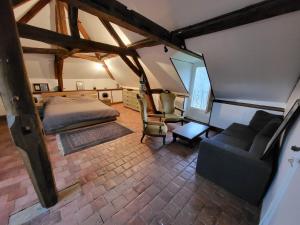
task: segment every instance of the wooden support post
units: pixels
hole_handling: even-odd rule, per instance
[[[156,113],[157,111],[153,98],[151,88],[145,72],[142,66],[139,61],[137,56],[133,56],[133,59],[139,70],[140,72],[141,70],[142,75],[144,78],[145,82],[145,86],[147,90],[148,93],[147,93],[149,97],[150,104],[154,112]]]
[[[55,76],[58,81],[58,88],[59,90],[57,91],[62,91],[64,90],[63,79],[63,67],[64,59],[60,58],[62,57],[55,56],[54,66],[55,68]]]
[[[8,125],[14,142],[21,154],[34,187],[42,206],[49,207],[57,203],[57,194],[50,161],[49,160],[39,117],[35,108],[32,95],[30,89],[29,81],[27,77],[20,43],[15,22],[12,6],[10,0],[0,0],[0,19],[1,23],[0,30],[0,90],[2,99],[6,110]]]
[[[145,83],[145,86],[147,91],[146,95],[147,94],[152,111],[156,113],[157,111],[153,98],[151,88],[145,72],[143,68],[138,60],[137,56],[133,56],[133,59],[136,65],[135,65],[130,61],[128,57],[124,55],[120,55],[120,56],[123,60],[140,79],[142,76]]]
[[[133,53],[133,58],[136,64],[136,66],[132,63],[126,55],[122,54],[120,54],[120,56],[123,60],[131,69],[138,77],[143,77],[145,81],[145,85],[147,90],[147,94],[149,98],[150,105],[153,111],[156,112],[157,112],[154,102],[149,83],[145,72],[139,62],[137,58],[138,54],[135,49],[134,51],[133,49],[134,55]],[[110,22],[104,19],[99,17],[100,20],[110,34],[118,44],[121,48],[122,47],[126,48],[126,46],[113,27]]]

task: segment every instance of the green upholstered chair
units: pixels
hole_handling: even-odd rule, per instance
[[[143,124],[143,134],[141,140],[141,144],[143,140],[143,139],[145,136],[145,135],[158,137],[162,137],[163,139],[163,144],[165,144],[166,135],[168,130],[168,129],[165,123],[164,122],[154,121],[150,121],[148,120],[147,109],[147,102],[145,98],[140,96],[141,95],[137,95],[137,97],[139,104],[141,116]]]
[[[175,106],[175,102],[176,96],[174,93],[168,92],[162,92],[164,93],[160,93],[160,98],[162,106],[163,117],[163,121],[166,123],[174,123],[181,122],[182,126],[183,124],[184,119],[183,114],[184,110]],[[179,110],[181,113],[181,115],[179,115],[175,114],[175,110]]]

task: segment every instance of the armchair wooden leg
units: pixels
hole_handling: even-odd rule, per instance
[[[167,144],[166,143],[166,136],[164,136],[163,139],[163,145]]]
[[[145,136],[144,132],[141,139],[141,143],[142,143]]]
[[[184,121],[182,119],[181,123],[182,127],[184,125]]]

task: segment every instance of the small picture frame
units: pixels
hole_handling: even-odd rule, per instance
[[[49,87],[48,83],[33,83],[33,88],[35,92],[49,92]]]
[[[34,91],[37,92],[41,92],[41,89],[40,84],[35,84],[37,83],[33,84]]]
[[[79,92],[79,90],[84,90],[85,89],[84,86],[84,82],[82,81],[76,81],[76,88]]]
[[[48,83],[41,83],[40,86],[41,92],[49,92],[49,87]]]

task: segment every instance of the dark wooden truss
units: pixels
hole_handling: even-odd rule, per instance
[[[198,36],[220,31],[247,24],[277,16],[295,11],[300,10],[300,0],[266,0],[235,11],[204,21],[199,23],[176,30],[173,32],[176,37],[183,39],[193,38]]]

